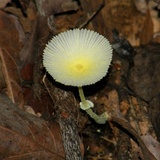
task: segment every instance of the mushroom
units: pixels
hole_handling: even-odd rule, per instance
[[[43,64],[46,70],[56,81],[65,85],[75,86],[78,87],[80,99],[81,99],[80,106],[81,109],[86,111],[96,122],[101,124],[105,123],[108,117],[106,112],[100,116],[94,113],[91,108],[95,105],[90,101],[85,98],[82,87],[88,85],[93,84],[100,80],[107,74],[112,58],[112,48],[108,40],[103,36],[93,31],[85,29],[74,29],[70,30],[61,33],[53,37],[46,46],[44,50],[43,57]]]

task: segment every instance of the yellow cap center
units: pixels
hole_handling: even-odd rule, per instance
[[[83,71],[84,67],[82,64],[79,63],[75,65],[76,72],[77,71],[79,72]]]

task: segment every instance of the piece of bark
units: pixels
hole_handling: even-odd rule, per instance
[[[81,160],[84,158],[82,158],[83,156],[80,150],[80,141],[81,143],[78,133],[78,129],[74,119],[70,116],[66,116],[66,112],[64,115],[62,113],[61,116],[59,119],[59,123],[61,130],[63,142],[66,155],[65,155],[66,160]]]
[[[81,160],[83,159],[84,151],[83,145],[80,139],[78,132],[78,127],[77,123],[79,115],[79,107],[78,107],[73,94],[70,92],[68,92],[59,88],[55,87],[52,83],[47,80],[43,82],[46,84],[46,88],[55,105],[53,107],[56,113],[56,118],[59,124],[61,129],[62,139],[63,141],[66,159],[67,160]],[[60,87],[64,87],[66,86],[62,86]]]

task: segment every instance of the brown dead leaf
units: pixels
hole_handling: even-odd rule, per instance
[[[12,14],[13,15],[15,15],[18,19],[23,28],[24,32],[27,33],[31,33],[33,25],[33,21],[35,20],[37,16],[36,9],[35,5],[34,5],[31,1],[27,7],[26,11],[25,11],[27,15],[27,17],[24,16],[22,12],[22,9],[11,6],[9,7],[7,7],[3,10],[5,11]]]
[[[0,94],[0,134],[0,159],[11,160],[25,160],[34,159],[43,160],[45,159],[50,160],[54,159],[59,160],[64,160],[64,153],[62,141],[60,131],[58,124],[54,123],[48,123],[41,119],[24,112],[14,105],[6,95],[4,95]]]
[[[139,32],[143,26],[144,20],[144,15],[137,10],[134,5],[133,0],[125,0],[121,1],[113,0],[106,0],[106,4],[102,11],[102,16],[104,23],[105,28],[106,30],[110,30],[117,29],[119,33],[120,33],[134,46],[139,45],[139,36],[137,39],[137,37],[139,34]]]
[[[138,11],[143,12],[141,13],[146,13],[147,8],[147,4],[146,0],[133,0],[134,3]]]
[[[151,135],[143,135],[145,136],[141,136],[141,137],[149,151],[154,155],[157,159],[158,160],[160,159],[160,151],[159,153],[160,149],[160,143],[154,139]]]
[[[150,134],[154,137],[156,137],[155,134],[154,130],[153,132],[153,127],[151,123],[151,121],[149,117],[150,115],[148,113],[148,107],[147,103],[146,103],[143,101],[134,97],[129,97],[129,106],[130,104],[129,119],[130,123],[135,130],[140,134],[138,135],[143,135]]]
[[[151,121],[153,125],[153,127],[155,131],[158,141],[160,142],[160,124],[159,126],[160,122],[160,115],[159,117],[160,113],[160,106],[159,108],[160,104],[160,95],[159,95],[155,97],[149,102],[149,106],[148,109]],[[154,137],[153,134],[152,136]]]
[[[149,41],[150,43],[153,37],[153,24],[152,19],[150,14],[150,10],[148,9],[146,14],[146,18],[141,32],[140,35],[140,44],[144,45],[149,43]]]
[[[37,7],[39,11],[40,14],[44,16],[47,16],[59,13],[63,13],[69,11],[76,11],[78,8],[77,2],[76,1],[68,0],[53,0],[55,1],[51,0],[48,0],[46,4],[46,1],[40,0],[36,0]]]
[[[117,116],[118,118],[121,114],[121,113],[119,109],[119,99],[118,94],[116,90],[112,90],[114,91],[110,91],[108,94],[108,100],[107,98],[105,104],[108,104],[106,105],[104,106],[106,107],[108,112]]]
[[[157,4],[158,2],[158,6],[157,6],[160,11],[160,0],[154,0]]]
[[[23,44],[24,36],[25,36],[20,24],[19,23],[17,19],[15,17],[5,13],[5,12],[0,11],[0,47],[3,48],[8,49],[6,50],[12,53],[12,58],[18,61],[19,55],[18,57],[18,52],[21,48]]]
[[[130,108],[127,100],[125,98],[120,104],[120,110],[123,116],[126,116],[129,109]]]
[[[15,103],[19,105],[21,105],[22,102],[23,104],[23,96],[20,85],[19,82],[20,84],[20,78],[18,72],[18,68],[14,60],[14,59],[11,58],[8,51],[2,50],[0,50],[0,57],[2,62],[1,66],[2,64],[2,70],[4,78],[5,76],[5,81],[7,85],[7,93],[11,100]]]
[[[80,28],[82,28],[86,26],[87,26],[88,29],[91,29],[96,31],[100,33],[101,34],[106,35],[106,31],[107,33],[108,31],[105,27],[101,27],[104,26],[104,22],[105,22],[102,17],[101,12],[104,6],[104,0],[95,1],[93,0],[80,0],[81,6],[82,6],[83,14],[83,18],[84,18],[86,19],[82,21],[84,22],[80,25]]]
[[[152,100],[155,97],[159,95],[160,91],[160,82],[159,84],[160,78],[159,74],[160,72],[160,55],[159,53],[160,49],[160,45],[158,44],[148,44],[150,45],[142,46],[136,49],[136,54],[133,59],[134,66],[129,69],[128,74],[127,82],[130,89],[141,99],[148,102]]]
[[[7,4],[11,2],[11,0],[1,0],[0,3],[0,8],[4,8]]]
[[[1,63],[3,75],[7,86],[7,93],[13,102],[19,104],[17,105],[21,105],[23,102],[23,96],[21,92],[20,82],[19,69],[18,67],[20,62],[19,58],[19,54],[18,54],[22,46],[22,43],[24,38],[24,34],[22,29],[18,21],[13,16],[9,16],[9,15],[5,13],[0,11],[0,49],[1,47],[0,53]]]

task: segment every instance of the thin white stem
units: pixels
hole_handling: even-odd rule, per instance
[[[83,88],[82,87],[78,87],[79,95],[82,103],[85,104],[86,103],[86,99],[84,95]]]

